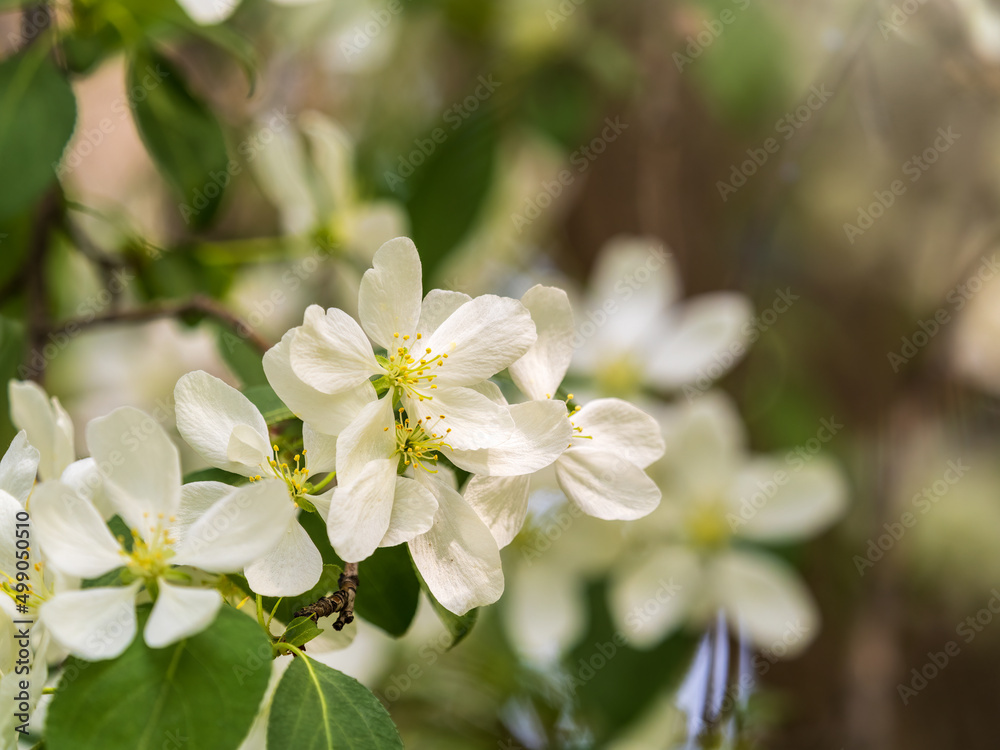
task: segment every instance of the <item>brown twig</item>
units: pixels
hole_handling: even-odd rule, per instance
[[[339,612],[339,616],[332,626],[335,630],[340,631],[354,619],[354,606],[358,584],[358,563],[347,563],[338,581],[339,589],[329,596],[321,598],[315,603],[302,608],[294,613],[294,617],[308,616],[317,622],[320,617],[327,617]]]
[[[85,329],[96,326],[120,323],[140,323],[166,318],[175,318],[194,313],[198,313],[214,319],[231,329],[240,337],[245,339],[262,353],[271,348],[271,343],[253,330],[240,318],[210,298],[197,294],[189,300],[177,303],[161,304],[127,310],[120,310],[89,318],[71,319],[49,330],[47,334],[55,337],[61,334],[73,336]]]

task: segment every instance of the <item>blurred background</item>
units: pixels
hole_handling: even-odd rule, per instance
[[[533,538],[559,519],[559,497],[535,498],[533,523],[507,551],[508,592],[451,651],[425,605],[399,641],[362,622],[354,645],[331,659],[383,697],[409,748],[758,747],[785,749],[994,748],[1000,681],[1000,498],[1000,284],[996,254],[1000,231],[1000,7],[983,0],[828,1],[810,0],[377,0],[154,2],[97,0],[26,5],[0,1],[0,375],[42,381],[73,416],[81,447],[86,420],[130,403],[172,424],[171,392],[179,375],[200,367],[243,386],[264,383],[259,351],[299,322],[308,303],[355,309],[357,282],[381,241],[407,233],[422,252],[425,286],[517,296],[539,281],[569,288],[580,324],[601,310],[587,295],[591,272],[624,235],[664,245],[678,278],[652,277],[679,298],[729,290],[747,295],[756,313],[748,353],[719,358],[717,386],[737,403],[753,451],[786,453],[814,442],[824,420],[839,426],[821,446],[847,476],[848,505],[840,521],[807,543],[768,548],[799,570],[818,604],[822,625],[809,647],[796,657],[753,662],[743,639],[709,625],[690,631],[738,671],[754,673],[726,734],[697,738],[679,711],[692,705],[674,691],[718,691],[725,679],[692,681],[699,662],[680,667],[667,649],[625,649],[574,690],[561,683],[614,634],[603,591],[618,527],[580,522],[546,553],[548,570],[573,570],[587,602],[561,630],[565,648],[540,660],[530,631],[547,632],[546,609],[512,614]],[[645,387],[628,370],[603,372],[591,391],[682,406],[698,394]],[[0,403],[0,438],[13,437],[5,403]],[[546,597],[558,597],[559,577],[541,581]]]

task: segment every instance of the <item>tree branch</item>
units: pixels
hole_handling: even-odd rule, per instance
[[[329,596],[320,598],[316,603],[302,608],[294,613],[294,617],[306,616],[316,621],[321,617],[327,617],[339,612],[339,616],[333,625],[335,630],[340,631],[354,619],[354,606],[359,579],[357,563],[347,563],[338,581],[339,589]]]
[[[198,313],[214,319],[232,330],[238,336],[245,339],[263,354],[271,347],[271,343],[254,331],[240,318],[212,299],[198,294],[185,302],[161,304],[127,310],[118,310],[90,318],[77,318],[68,320],[48,331],[48,335],[55,336],[62,334],[73,336],[87,328],[118,323],[140,323],[166,318],[175,318],[194,313]]]

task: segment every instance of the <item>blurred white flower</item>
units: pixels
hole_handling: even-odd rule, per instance
[[[181,377],[175,389],[176,420],[178,430],[186,442],[212,466],[259,481],[264,477],[275,477],[285,483],[289,500],[295,508],[277,545],[245,568],[245,575],[252,591],[265,596],[295,596],[311,589],[322,575],[323,562],[320,552],[298,521],[300,502],[312,505],[325,519],[329,505],[329,494],[316,496],[307,480],[312,475],[334,471],[335,464],[335,441],[305,425],[303,429],[303,453],[295,456],[295,467],[281,462],[276,446],[271,445],[266,421],[258,409],[244,395],[221,380],[203,371],[196,371]],[[184,492],[197,493],[205,509],[232,491],[230,486],[216,481],[187,484]]]
[[[766,649],[781,641],[787,654],[803,649],[817,633],[818,615],[811,596],[794,572],[777,558],[752,548],[754,542],[791,542],[812,536],[836,521],[846,506],[846,483],[837,467],[821,457],[796,463],[746,454],[743,426],[734,406],[722,393],[713,393],[677,408],[667,422],[667,457],[657,468],[666,501],[644,523],[633,526],[635,541],[612,577],[611,596],[612,611],[621,627],[636,647],[651,647],[684,623],[704,624],[721,609],[732,629],[742,625],[755,644]]]
[[[347,254],[367,262],[371,259],[371,249],[407,232],[408,222],[403,207],[391,200],[362,200],[353,175],[354,146],[349,136],[340,126],[319,112],[307,111],[298,115],[299,133],[288,127],[274,133],[274,139],[258,152],[251,164],[262,191],[280,211],[284,231],[295,236],[325,231],[335,244],[342,244]]]
[[[711,383],[738,361],[746,350],[753,310],[746,296],[728,291],[703,294],[682,303],[680,276],[669,253],[657,241],[646,238],[620,237],[610,241],[600,254],[592,276],[586,313],[582,315],[572,345],[578,349],[573,362],[573,373],[594,378],[603,393],[623,396],[636,393],[644,386],[663,391],[677,390],[687,385]]]
[[[57,479],[70,486],[81,496],[93,502],[107,519],[112,515],[103,487],[103,478],[93,458],[75,459],[74,424],[56,396],[50,398],[43,388],[34,382],[11,380],[8,387],[12,421],[23,432],[38,454],[37,465],[39,479],[44,480]]]
[[[196,633],[210,625],[223,601],[218,591],[183,585],[191,577],[177,566],[190,566],[214,573],[236,572],[275,546],[292,512],[283,483],[273,480],[234,489],[221,499],[199,491],[198,483],[181,486],[179,453],[159,423],[139,410],[124,407],[89,423],[87,437],[97,463],[109,469],[106,487],[115,508],[133,534],[132,550],[127,552],[123,540],[116,540],[95,507],[59,480],[38,485],[30,503],[38,544],[55,570],[92,579],[124,566],[125,586],[103,586],[55,594],[40,606],[40,614],[55,639],[74,655],[92,661],[117,657],[130,645],[136,630],[135,600],[144,588],[155,603],[143,634],[148,646],[160,648]]]

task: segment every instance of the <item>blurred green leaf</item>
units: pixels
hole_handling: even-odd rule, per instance
[[[63,152],[74,130],[76,122],[76,101],[69,83],[47,55],[44,45],[37,45],[0,63],[0,159],[5,177],[0,183],[0,220],[6,219],[26,209],[55,181]]]
[[[309,617],[303,616],[294,619],[288,624],[281,638],[282,641],[293,646],[301,647],[322,634],[323,630],[319,628],[315,622]]]
[[[477,219],[494,177],[498,137],[496,124],[491,114],[481,109],[464,122],[441,143],[411,178],[412,186],[406,206],[411,220],[411,236],[420,251],[426,281],[432,279],[441,263],[471,229]]]
[[[244,387],[267,385],[267,381],[262,364],[262,354],[243,337],[239,336],[228,328],[220,328],[218,335],[218,349],[223,359],[233,374],[237,376]]]
[[[296,417],[284,404],[267,382],[244,389],[243,393],[260,411],[269,426]]]
[[[206,104],[189,90],[180,71],[161,55],[149,47],[134,49],[131,55],[128,76],[133,115],[142,139],[155,162],[180,199],[178,209],[186,223],[196,228],[204,227],[212,221],[231,177],[228,171],[229,159],[221,126]],[[135,91],[144,91],[146,96],[135,96]]]
[[[18,432],[10,420],[10,408],[7,384],[11,379],[20,377],[18,370],[23,360],[25,347],[25,336],[23,326],[18,322],[0,315],[0,383],[2,387],[0,391],[0,445],[6,447]]]
[[[194,482],[214,481],[235,486],[246,482],[247,478],[243,476],[214,467],[210,467],[185,474],[183,478],[183,483],[186,484]]]
[[[386,710],[374,695],[354,679],[307,657],[295,658],[280,680],[273,699],[267,733],[267,747],[271,750],[294,748],[298,750],[370,750],[403,749],[402,741]]]
[[[411,564],[421,587],[438,617],[453,637],[449,648],[453,648],[470,634],[478,619],[479,609],[473,609],[463,615],[456,615],[444,607],[433,595],[411,559]]]

